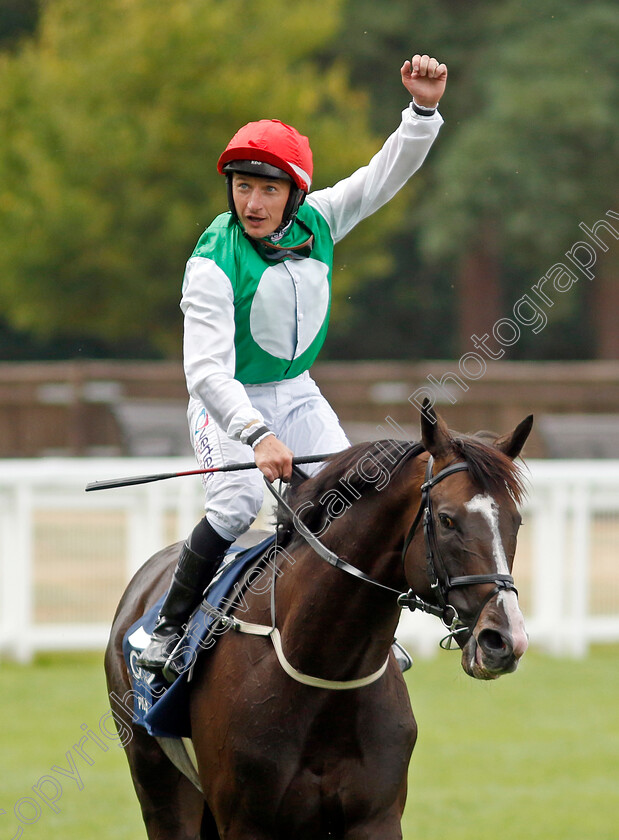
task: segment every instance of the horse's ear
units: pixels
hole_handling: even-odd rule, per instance
[[[440,416],[434,410],[430,401],[426,398],[423,403],[421,414],[421,422],[422,442],[426,450],[436,459],[448,454],[452,445],[452,439],[446,424]]]
[[[514,460],[520,453],[531,431],[533,424],[533,415],[528,415],[516,428],[512,433],[499,438],[495,441],[494,445],[511,459]]]

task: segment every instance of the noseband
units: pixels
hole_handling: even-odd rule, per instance
[[[452,474],[469,469],[467,462],[457,462],[446,467],[433,476],[432,471],[434,462],[431,454],[426,467],[424,483],[421,487],[421,504],[404,543],[402,551],[402,563],[404,564],[406,554],[422,519],[424,535],[427,574],[438,605],[428,603],[415,594],[412,589],[398,597],[398,604],[413,611],[418,609],[440,617],[450,632],[441,641],[441,647],[450,649],[453,638],[458,634],[471,635],[484,608],[489,601],[502,590],[513,590],[517,593],[512,576],[498,573],[469,575],[450,577],[442,557],[437,540],[431,493],[433,487]],[[455,607],[447,601],[451,589],[485,583],[494,584],[494,589],[486,596],[472,621],[465,623],[461,620]]]
[[[465,461],[453,463],[432,476],[433,460],[431,454],[427,463],[424,482],[421,487],[421,503],[403,545],[401,557],[403,567],[406,554],[422,520],[424,533],[427,574],[437,602],[434,604],[424,600],[410,589],[405,593],[377,581],[329,550],[298,517],[283,497],[265,477],[265,483],[279,504],[291,517],[297,531],[322,559],[337,568],[380,589],[396,594],[398,605],[412,611],[419,610],[439,617],[450,632],[440,642],[441,648],[450,649],[455,635],[465,634],[469,638],[486,604],[503,589],[517,592],[512,576],[498,573],[450,577],[440,551],[436,534],[431,496],[432,488],[452,474],[470,469]],[[473,620],[466,623],[461,620],[455,607],[447,601],[451,590],[460,587],[486,583],[494,584],[494,588],[484,599]],[[401,466],[410,456],[418,454],[419,448],[411,447],[397,466]]]

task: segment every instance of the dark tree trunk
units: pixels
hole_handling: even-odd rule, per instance
[[[599,359],[619,359],[619,254],[618,244],[598,261],[599,271],[593,282],[593,333],[595,341],[595,356]]]
[[[476,248],[465,255],[461,261],[457,287],[458,307],[458,329],[459,351],[463,353],[472,349],[471,337],[475,334],[480,337],[487,333],[491,335],[494,324],[504,315],[501,306],[501,292],[500,263],[490,242],[481,242]]]

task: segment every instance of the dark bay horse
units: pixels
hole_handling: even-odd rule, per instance
[[[531,416],[505,437],[455,436],[429,408],[422,418],[422,445],[385,441],[355,446],[330,460],[318,474],[295,489],[281,528],[285,558],[272,576],[277,585],[274,608],[269,591],[248,589],[242,620],[271,628],[273,611],[283,654],[292,672],[285,672],[275,649],[276,637],[233,632],[222,633],[214,650],[195,667],[190,704],[192,735],[202,793],[190,783],[141,725],[123,724],[125,749],[149,838],[156,840],[394,840],[401,837],[401,819],[406,797],[407,771],[417,732],[404,680],[390,650],[403,604],[424,609],[442,618],[462,652],[462,668],[475,679],[493,679],[514,670],[528,645],[511,573],[520,518],[517,509],[524,487],[515,461],[532,427]],[[134,577],[118,607],[105,659],[109,691],[122,697],[131,689],[120,646],[125,632],[167,588],[178,549],[172,547],[152,557]],[[296,679],[305,674],[336,685],[308,685]],[[306,527],[321,538],[311,545],[300,533]],[[350,682],[373,675],[362,688]]]

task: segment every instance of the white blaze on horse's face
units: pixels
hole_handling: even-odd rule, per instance
[[[498,510],[498,506],[492,496],[487,493],[483,494],[478,494],[465,504],[466,510],[470,513],[479,512],[489,525],[492,536],[492,544],[495,561],[497,566],[496,571],[500,574],[509,574],[510,572],[501,538],[499,529]]]
[[[510,574],[510,569],[501,537],[499,522],[499,507],[492,496],[485,493],[476,495],[465,504],[465,508],[469,514],[479,514],[485,521],[490,531],[492,540],[492,549],[497,574]],[[505,616],[505,629],[510,638],[515,664],[528,648],[528,639],[525,628],[523,616],[519,606],[516,592],[512,590],[500,591],[496,598],[496,605],[498,609]],[[469,664],[474,676],[491,676],[485,672],[482,654],[478,647],[473,655],[475,660]],[[475,638],[483,628],[488,630],[488,625],[484,619],[483,612],[474,633]]]

